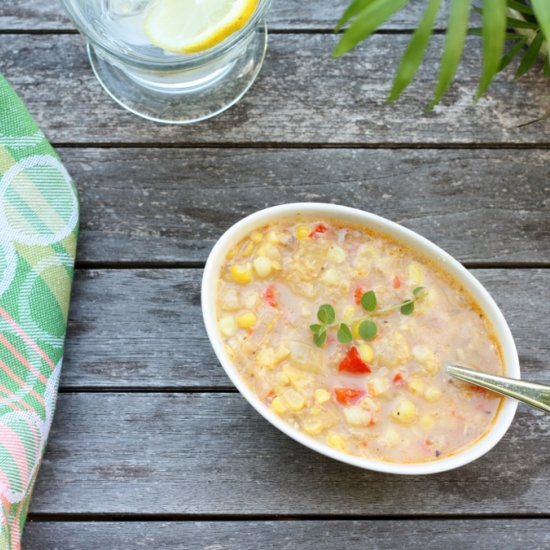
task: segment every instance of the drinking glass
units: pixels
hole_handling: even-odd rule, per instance
[[[107,93],[124,108],[147,119],[159,122],[181,124],[196,122],[219,114],[234,104],[245,94],[256,78],[264,60],[267,44],[267,30],[265,19],[271,0],[259,0],[255,12],[244,26],[217,45],[203,52],[191,54],[172,53],[152,45],[143,32],[143,23],[151,0],[61,0],[63,6],[86,41],[88,54],[95,75]]]

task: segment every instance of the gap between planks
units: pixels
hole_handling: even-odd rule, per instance
[[[550,519],[550,514],[546,513],[537,514],[519,513],[482,515],[478,514],[406,515],[368,515],[322,514],[318,515],[314,514],[281,515],[259,514],[242,515],[230,514],[84,514],[60,513],[56,514],[40,513],[29,513],[27,520],[35,522],[79,522],[83,521],[104,522],[114,521],[121,522],[148,522],[193,521],[224,522],[228,521],[239,522],[264,521],[291,521],[295,520],[304,521],[356,521],[360,520],[369,521],[416,521],[420,520],[440,522],[462,520],[476,520],[493,521],[515,519]]]
[[[229,143],[217,142],[192,143],[184,142],[159,143],[107,142],[61,142],[51,141],[51,145],[58,149],[165,149],[276,149],[280,150],[291,149],[301,150],[324,149],[345,149],[364,150],[368,149],[393,150],[497,150],[550,150],[550,141],[546,143],[525,142],[517,143],[480,142],[480,143],[461,142],[444,143],[446,142],[434,143],[429,142],[423,143],[356,143],[296,142],[292,143],[280,142],[233,142]],[[540,120],[536,120],[520,125],[523,126],[537,124]]]

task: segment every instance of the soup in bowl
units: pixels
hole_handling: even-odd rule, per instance
[[[323,454],[354,465],[378,471],[408,474],[434,473],[463,465],[487,452],[504,435],[515,413],[516,403],[476,387],[450,378],[444,371],[445,363],[462,362],[486,372],[519,378],[519,364],[512,336],[503,316],[486,290],[463,266],[431,242],[390,220],[350,208],[325,204],[288,204],[260,211],[238,222],[223,235],[211,252],[204,273],[202,291],[203,314],[210,341],[225,371],[248,401],[271,423],[298,441]]]

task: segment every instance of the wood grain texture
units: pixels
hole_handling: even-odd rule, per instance
[[[47,449],[31,504],[31,513],[52,514],[174,514],[196,518],[202,514],[239,516],[254,515],[311,516],[317,514],[343,516],[437,516],[463,514],[486,516],[493,514],[550,514],[549,491],[550,415],[522,406],[508,434],[489,454],[460,469],[432,476],[395,476],[366,471],[334,461],[299,444],[270,425],[238,394],[173,394],[64,393],[60,395]]]
[[[301,0],[274,0],[269,16],[269,29],[274,30],[299,30],[308,29],[329,31],[333,29],[335,22],[340,16],[349,2],[345,0],[318,0],[314,2],[305,2]],[[64,13],[59,0],[47,0],[40,2],[33,0],[4,0],[0,9],[0,30],[46,30],[55,31],[72,29],[73,25]],[[408,6],[385,24],[383,29],[400,30],[407,30],[414,27],[421,15],[423,7],[423,0],[412,0]],[[444,0],[442,9],[435,28],[443,28],[445,24],[448,2]]]
[[[431,96],[444,36],[435,36],[413,88],[396,104],[386,105],[386,97],[392,80],[391,73],[410,37],[402,35],[375,35],[368,43],[338,61],[331,58],[331,52],[337,38],[331,34],[279,34],[271,36],[268,54],[261,76],[247,95],[233,108],[218,118],[187,127],[154,124],[141,119],[122,109],[104,93],[92,74],[80,37],[73,35],[5,35],[0,42],[0,68],[18,91],[49,138],[57,143],[85,143],[214,144],[322,144],[374,146],[385,145],[470,144],[550,144],[550,119],[520,127],[544,116],[550,107],[550,88],[545,78],[535,72],[518,81],[513,81],[510,72],[497,78],[488,95],[476,103],[472,102],[480,74],[480,41],[474,37],[468,39],[466,56],[455,84],[443,103],[432,112],[426,112],[425,107]]]
[[[140,387],[145,388],[232,387],[211,350],[203,325],[200,307],[200,286],[201,270],[94,270],[78,271],[75,283],[61,385],[66,389],[84,387]],[[538,297],[545,296],[550,285],[550,270],[473,270],[474,275],[489,289],[504,312],[517,342],[524,377],[550,383],[546,357],[550,356],[550,341],[547,337],[549,327],[546,302]]]
[[[78,254],[79,260],[105,262],[132,261],[204,261],[213,243],[234,222],[258,209],[286,202],[316,201],[342,204],[367,210],[399,222],[433,240],[463,262],[550,262],[550,151],[474,150],[454,150],[246,149],[68,149],[60,150],[64,162],[79,186],[81,205],[81,231]]]
[[[421,520],[378,521],[374,520],[348,521],[339,520],[323,521],[251,521],[229,522],[222,521],[156,522],[29,522],[25,528],[24,539],[24,550],[42,550],[46,548],[53,550],[111,550],[149,548],[153,547],[174,550],[255,550],[271,548],[282,550],[333,550],[340,547],[349,550],[393,550],[403,548],[429,550],[443,547],[449,550],[462,550],[469,547],[478,550],[491,550],[503,546],[510,550],[546,550],[550,545],[550,533],[547,520],[483,520],[467,521],[439,520],[435,521]]]

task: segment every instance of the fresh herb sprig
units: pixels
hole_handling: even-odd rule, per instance
[[[378,328],[373,318],[385,315],[394,311],[398,310],[404,315],[411,315],[415,309],[415,303],[427,295],[427,290],[423,287],[416,287],[412,292],[412,296],[400,303],[389,306],[378,310],[378,301],[374,291],[370,290],[362,294],[360,302],[366,314],[352,321],[352,325],[359,321],[357,328],[360,338],[367,341],[374,339],[378,332]],[[318,323],[310,325],[310,329],[313,334],[314,343],[319,347],[323,347],[326,343],[329,330],[338,327],[336,333],[338,341],[343,344],[351,343],[353,339],[353,334],[349,325],[343,322],[336,321],[336,313],[334,307],[329,304],[324,304],[319,307],[317,314]]]

